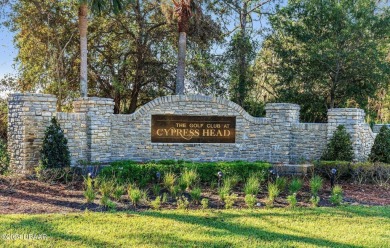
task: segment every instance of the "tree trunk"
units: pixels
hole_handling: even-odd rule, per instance
[[[81,97],[87,97],[88,86],[87,85],[87,55],[88,51],[87,46],[87,37],[88,19],[87,21],[88,13],[88,8],[87,4],[80,4],[79,9],[79,22],[80,44],[80,55],[81,53],[80,62],[80,89]]]
[[[178,95],[183,95],[184,93],[184,89],[185,69],[186,47],[186,36],[187,36],[186,32],[180,32],[179,35],[178,57],[177,73],[175,93]]]

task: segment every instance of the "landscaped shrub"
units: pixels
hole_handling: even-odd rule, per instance
[[[234,193],[231,194],[227,195],[226,194],[224,201],[226,210],[227,209],[228,209],[232,208],[234,204],[237,199],[238,195]]]
[[[267,207],[273,207],[275,199],[280,193],[280,191],[278,185],[275,183],[269,183],[268,186],[268,198],[266,202]]]
[[[381,127],[380,131],[377,135],[375,139],[374,144],[371,150],[371,153],[369,157],[371,161],[378,162],[390,163],[390,129],[385,125]]]
[[[195,188],[193,189],[192,189],[190,193],[192,201],[196,204],[199,204],[201,197],[201,189],[199,188]]]
[[[171,192],[171,194],[173,193],[175,189],[174,189],[176,178],[174,174],[175,173],[169,172],[165,174],[164,175],[163,180],[163,184],[165,188]]]
[[[353,173],[352,168],[352,164],[351,162],[343,161],[318,161],[314,162],[314,168],[316,173],[322,176],[327,178],[331,178],[331,170],[336,168],[337,172],[335,176],[336,181],[340,179],[349,179],[352,177]]]
[[[177,209],[185,210],[188,209],[189,205],[189,201],[188,200],[185,196],[180,196],[182,197],[177,197]]]
[[[9,168],[9,157],[8,155],[6,142],[1,139],[0,140],[0,175],[6,174],[8,172]]]
[[[252,175],[254,176],[249,177],[244,187],[244,191],[246,195],[252,195],[256,196],[258,193],[260,189],[260,183],[258,177],[256,175]]]
[[[318,174],[324,177],[329,178],[331,177],[331,171],[334,167],[337,171],[335,176],[336,182],[339,180],[347,180],[352,179],[356,183],[372,183],[376,184],[383,185],[390,182],[390,164],[383,163],[377,162],[360,162],[354,163],[342,161],[318,161],[314,163],[315,171]]]
[[[65,136],[56,119],[57,118],[52,117],[51,124],[45,131],[41,153],[41,163],[44,168],[62,168],[70,166],[70,155],[69,150],[67,144],[67,140]]]
[[[210,185],[217,180],[217,174],[220,170],[224,175],[224,177],[237,176],[238,180],[242,181],[254,174],[260,175],[262,181],[264,180],[267,173],[271,167],[270,163],[260,162],[245,162],[241,161],[229,162],[213,162],[199,163],[168,160],[170,161],[149,162],[151,163],[142,164],[131,161],[120,161],[112,163],[108,166],[102,169],[99,176],[102,177],[114,178],[119,182],[123,183],[128,182],[132,183],[137,182],[140,186],[144,184],[152,183],[157,181],[156,174],[158,171],[162,176],[168,172],[172,172],[178,177],[186,171],[193,170],[198,174],[200,182],[206,184]]]
[[[323,180],[320,176],[316,175],[312,177],[309,182],[310,189],[312,196],[318,196],[318,194],[321,189],[323,184]]]
[[[310,179],[309,184],[311,193],[311,197],[310,202],[311,202],[313,207],[319,206],[318,205],[320,201],[320,197],[318,195],[318,194],[321,189],[323,184],[323,180],[320,176],[316,175]]]
[[[198,176],[197,172],[194,169],[184,170],[183,175],[182,173],[181,179],[183,183],[186,187],[187,191],[188,190],[195,185],[194,184],[198,181]]]
[[[85,188],[84,195],[87,201],[87,203],[92,203],[96,197],[96,194],[94,189],[93,184],[94,183],[92,178],[88,176],[89,177],[84,178],[84,186]]]
[[[256,196],[251,194],[247,194],[245,197],[245,199],[244,199],[246,204],[250,209],[254,208],[254,207],[256,204],[257,200]]]
[[[287,179],[284,177],[277,177],[275,181],[275,183],[277,186],[280,192],[284,192],[286,188],[287,183]]]
[[[341,186],[337,185],[333,187],[331,193],[330,202],[337,206],[341,204],[343,199],[343,192]]]
[[[302,188],[303,184],[302,180],[301,180],[298,178],[293,178],[290,183],[289,188],[289,192],[290,194],[294,194],[298,193],[298,191]]]
[[[138,187],[131,185],[128,189],[128,196],[131,202],[135,209],[137,206],[142,197],[142,192]]]
[[[209,204],[209,200],[207,198],[203,198],[201,201],[202,208],[203,210],[207,209]]]
[[[297,202],[296,193],[294,193],[292,194],[287,196],[287,202],[289,203],[289,207],[294,208],[297,204]]]
[[[159,210],[161,207],[161,199],[162,197],[160,196],[158,196],[155,198],[156,199],[150,202],[150,206],[155,210]]]
[[[353,159],[353,150],[351,138],[350,134],[348,134],[344,126],[343,125],[339,125],[333,134],[332,138],[331,138],[329,143],[327,145],[326,149],[323,154],[321,159],[324,160],[333,161],[337,160],[346,161],[352,161]]]
[[[122,185],[116,185],[112,193],[112,196],[116,201],[120,201],[122,196],[123,195],[124,195],[126,191],[124,186]]]

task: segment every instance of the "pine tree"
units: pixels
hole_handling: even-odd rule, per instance
[[[70,155],[69,150],[67,144],[67,140],[55,117],[53,117],[51,121],[51,125],[46,129],[42,147],[41,152],[41,163],[44,168],[61,168],[70,166]]]
[[[326,160],[330,160],[330,161],[334,160],[345,161],[352,161],[353,159],[353,150],[350,133],[349,135],[343,125],[339,125],[335,131],[332,138],[331,138],[329,144],[328,142],[327,147],[321,159]]]
[[[375,162],[377,161],[386,163],[390,163],[390,130],[385,124],[380,130],[380,131],[376,137],[372,149],[371,148],[370,160]]]

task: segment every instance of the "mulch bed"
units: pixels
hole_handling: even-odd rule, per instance
[[[60,184],[50,184],[31,179],[20,179],[9,177],[0,177],[0,214],[23,213],[63,213],[84,211],[87,209],[91,211],[107,211],[99,205],[99,197],[93,204],[87,204],[83,195],[82,182],[74,182],[68,185]],[[361,185],[345,182],[340,184],[344,191],[344,202],[354,205],[364,205],[381,206],[390,205],[390,190],[389,188],[368,184]],[[215,190],[203,192],[202,196],[209,198],[209,206],[212,208],[223,208],[223,204],[219,201]],[[310,195],[307,184],[297,196],[299,206],[311,206],[308,202]],[[320,196],[321,198],[320,206],[333,206],[329,201],[330,189],[329,182],[326,182]],[[117,204],[117,210],[134,210],[128,201],[126,196],[123,196],[123,200]],[[286,199],[286,194],[282,194],[276,200],[275,207],[285,207],[288,205]],[[239,198],[234,208],[245,208],[244,194],[236,190]],[[261,207],[265,206],[266,193],[261,193],[257,196],[261,203]],[[172,204],[167,203],[163,205],[163,209],[177,208],[172,200]],[[136,210],[144,210],[150,208],[147,206],[141,206]],[[201,207],[191,204],[191,209],[196,209]]]

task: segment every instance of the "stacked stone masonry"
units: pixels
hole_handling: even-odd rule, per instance
[[[294,163],[305,160],[319,159],[328,141],[338,125],[345,125],[352,138],[355,156],[357,160],[364,160],[369,154],[375,135],[364,121],[364,111],[359,109],[331,109],[328,113],[328,123],[299,123],[299,116],[300,107],[294,104],[278,103],[266,104],[266,118],[256,118],[251,116],[237,104],[222,98],[193,95],[167,96],[155,99],[138,109],[133,115],[113,115],[113,99],[97,98],[81,98],[74,101],[74,113],[56,113],[56,99],[53,95],[15,93],[9,97],[9,141],[8,145],[11,158],[11,165],[14,170],[23,173],[30,172],[39,162],[39,153],[45,129],[49,124],[52,117],[57,117],[68,141],[72,165],[76,165],[81,161],[106,163],[118,160],[131,160],[142,161],[168,159],[180,159],[196,161],[222,161],[241,160],[252,161],[261,160],[276,163]],[[236,116],[236,143],[151,143],[151,115]]]

